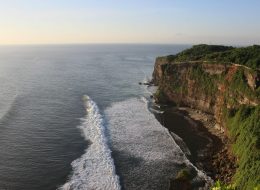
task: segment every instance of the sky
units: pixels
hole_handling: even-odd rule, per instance
[[[215,44],[247,45],[254,44],[260,44],[260,0],[0,0],[0,45],[9,44],[54,44],[95,43],[137,43],[160,44],[196,44],[200,43]]]

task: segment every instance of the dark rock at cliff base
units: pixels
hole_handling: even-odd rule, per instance
[[[137,84],[142,85],[151,86],[153,84],[150,82],[140,82]]]
[[[172,179],[170,186],[170,190],[191,190],[191,184],[189,180],[185,179],[174,179],[173,181]]]
[[[197,175],[197,171],[192,167],[189,167],[189,166],[184,169],[180,170],[176,176],[175,179],[171,180],[170,185],[170,190],[190,190],[195,188],[196,187],[203,187],[205,183],[201,181],[202,182],[195,181],[194,183],[194,179],[195,179]]]

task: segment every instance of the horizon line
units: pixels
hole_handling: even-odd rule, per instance
[[[226,43],[228,44],[220,43],[181,43],[157,43],[153,42],[149,43],[139,42],[105,42],[87,43],[89,42],[80,43],[74,42],[76,43],[31,43],[25,44],[27,43],[15,44],[16,43],[12,44],[13,43],[7,44],[0,44],[0,47],[7,46],[64,46],[89,45],[188,45],[190,46],[202,44],[213,45],[214,45],[233,46],[238,47],[258,45],[257,43],[247,44],[234,44]]]

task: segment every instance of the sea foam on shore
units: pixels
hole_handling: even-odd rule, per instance
[[[196,169],[189,161],[178,145],[177,145],[167,129],[160,124],[149,110],[146,99],[131,98],[125,101],[112,104],[105,112],[106,117],[108,121],[111,144],[113,155],[118,173],[122,182],[123,187],[128,190],[142,189],[143,190],[159,190],[157,189],[168,190],[170,180],[174,178],[178,171],[182,168],[188,166],[193,168],[197,171],[197,175],[196,179],[205,180],[210,180],[204,173]]]

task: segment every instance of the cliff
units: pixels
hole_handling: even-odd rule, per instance
[[[186,106],[201,110],[214,115],[218,124],[217,127],[227,135],[233,145],[232,151],[237,157],[239,167],[233,179],[234,184],[240,189],[250,189],[260,184],[260,177],[256,177],[260,172],[260,110],[259,106],[260,100],[260,74],[259,70],[260,56],[260,46],[253,46],[246,48],[237,48],[221,46],[214,46],[200,45],[184,51],[176,55],[157,58],[154,68],[153,77],[153,83],[159,86],[155,96],[156,102],[167,103],[171,103],[180,106]]]

